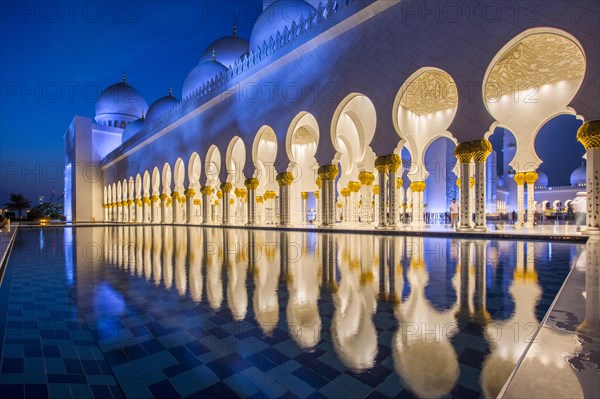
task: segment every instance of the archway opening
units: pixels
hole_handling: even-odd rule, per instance
[[[340,175],[338,182],[338,189],[348,187],[348,183],[352,181],[358,181],[358,175],[360,171],[373,171],[376,156],[370,145],[375,133],[376,123],[376,113],[374,105],[368,97],[359,93],[352,93],[341,102],[336,111],[333,118],[331,132],[333,145],[337,152],[336,159],[339,163]]]
[[[569,108],[569,104],[581,86],[586,68],[585,56],[579,43],[568,33],[553,28],[535,28],[526,31],[516,37],[504,46],[493,59],[486,73],[483,86],[483,96],[488,111],[499,123],[512,131],[518,144],[517,151],[511,165],[517,172],[534,171],[539,167],[541,160],[535,150],[534,142],[539,130],[547,121],[560,114],[575,114],[574,110]]]
[[[317,208],[314,194],[310,195],[306,200],[302,199],[302,193],[314,193],[318,188],[315,182],[318,176],[318,165],[315,155],[317,150],[319,139],[319,128],[315,117],[311,114],[307,112],[300,112],[293,120],[288,129],[286,140],[286,150],[290,163],[287,169],[293,174],[294,180],[290,188],[290,219],[292,223],[296,223],[307,222],[309,215],[309,210]],[[303,203],[307,205],[303,211]]]

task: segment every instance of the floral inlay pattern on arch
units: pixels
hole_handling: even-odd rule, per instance
[[[494,101],[505,95],[524,90],[540,87],[544,85],[561,81],[582,78],[585,72],[585,58],[579,46],[569,39],[558,34],[550,33],[531,34],[521,40],[505,52],[493,67],[485,84],[485,97],[487,101]]]
[[[295,144],[309,144],[313,142],[314,142],[314,140],[313,136],[310,131],[306,128],[304,127],[300,127],[294,132],[293,137],[292,143]]]
[[[456,108],[458,101],[458,94],[455,82],[448,74],[442,71],[433,70],[424,72],[411,82],[402,97],[400,104],[403,107],[418,115],[424,115],[448,109]]]

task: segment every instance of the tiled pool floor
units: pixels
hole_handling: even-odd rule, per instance
[[[1,327],[0,398],[25,397],[200,397],[491,397],[498,393],[563,282],[581,247],[576,244],[535,242],[458,240],[437,238],[315,234],[165,226],[118,226],[91,228],[26,229],[18,233],[0,292],[0,309],[7,318]]]

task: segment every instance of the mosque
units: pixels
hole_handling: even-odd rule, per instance
[[[485,229],[487,217],[516,210],[518,226],[533,225],[530,211],[540,206],[563,212],[579,191],[587,192],[587,231],[600,228],[600,47],[597,36],[600,13],[595,2],[533,0],[525,4],[352,0],[267,0],[248,40],[238,36],[234,27],[231,36],[217,39],[202,51],[197,64],[183,80],[182,94],[169,92],[149,105],[123,73],[122,81],[105,89],[97,100],[94,117],[75,116],[65,134],[65,213],[71,222],[89,221],[191,224],[360,226],[391,229],[409,221],[415,226],[442,216],[454,196],[460,200],[460,230]],[[534,144],[538,132],[550,120],[565,113],[583,121],[576,137],[586,151],[585,162],[572,173],[569,186],[548,187],[548,177],[539,170],[541,162]],[[502,134],[502,168],[489,140],[493,134]]]

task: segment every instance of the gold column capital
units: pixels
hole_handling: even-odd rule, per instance
[[[367,171],[361,171],[358,176],[359,182],[363,185],[370,185],[374,182],[375,178],[374,173]]]
[[[521,172],[517,173],[516,172],[513,178],[513,179],[517,185],[523,185],[525,182],[525,173]]]
[[[525,172],[525,182],[528,184],[533,184],[537,181],[538,177],[538,176],[537,172],[533,171],[528,171],[530,172]]]
[[[321,165],[318,169],[318,173],[319,177],[323,180],[335,180],[339,172],[338,166],[334,164],[331,164],[327,165]]]
[[[308,192],[301,192],[301,197],[303,200],[307,200],[308,198]]]
[[[278,182],[279,186],[289,186],[293,182],[294,178],[293,174],[290,172],[283,172],[276,175],[276,181]]]
[[[357,181],[351,181],[350,183],[349,181],[348,187],[351,192],[355,192],[355,193],[359,191],[362,184]]]
[[[223,182],[225,183],[221,183],[220,187],[221,191],[226,192],[224,193],[228,193],[232,190],[233,186],[232,183],[228,182]]]
[[[257,178],[249,178],[245,180],[244,184],[246,188],[250,189],[254,189],[258,188],[259,183],[259,179]]]
[[[201,189],[201,193],[204,195],[210,196],[213,192],[213,187],[211,186],[203,186]]]
[[[457,145],[454,151],[454,154],[461,164],[466,164],[471,162],[473,158],[472,147],[471,142],[462,142]]]
[[[379,174],[384,174],[388,172],[389,168],[388,161],[386,157],[387,156],[380,156],[376,158],[375,163],[374,165]]]
[[[579,142],[587,149],[600,148],[600,119],[595,121],[586,122],[578,129],[576,137]]]
[[[480,140],[471,141],[471,150],[473,157],[474,162],[481,163],[485,162],[487,158],[492,151],[492,146],[490,142],[485,139]]]

